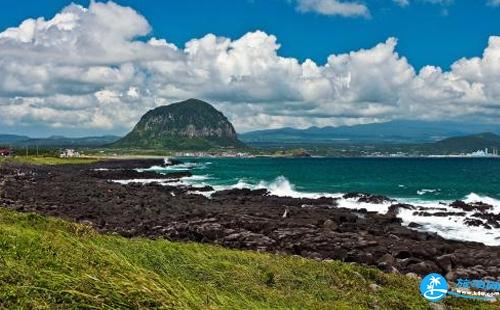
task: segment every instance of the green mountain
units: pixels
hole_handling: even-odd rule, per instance
[[[306,129],[284,128],[254,131],[240,134],[239,137],[243,142],[256,145],[269,143],[280,144],[337,144],[368,143],[372,144],[401,143],[407,144],[414,143],[427,143],[436,142],[449,137],[463,136],[477,134],[484,132],[492,132],[500,135],[500,125],[495,123],[444,121],[393,120],[388,122],[336,127],[310,127]]]
[[[490,153],[494,148],[500,149],[500,136],[492,133],[480,133],[480,134],[457,137],[453,137],[442,140],[437,142],[433,144],[432,148],[436,150],[441,150],[461,152],[471,152],[488,148]]]
[[[163,148],[177,150],[205,150],[215,148],[236,148],[245,146],[238,139],[234,127],[222,113],[209,104],[203,101],[195,99],[188,100],[159,107],[149,111],[143,116],[130,133],[115,143],[114,146],[119,147],[133,147],[159,149]]]

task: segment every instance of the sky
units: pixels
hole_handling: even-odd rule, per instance
[[[0,13],[0,132],[45,136],[53,134],[73,136],[113,134],[122,135],[132,128],[143,113],[152,108],[193,97],[208,101],[227,115],[239,132],[265,128],[345,125],[386,121],[394,119],[454,120],[497,123],[500,119],[500,36],[500,0],[252,0],[172,1],[134,0],[109,2],[95,1],[20,1],[4,0]]]

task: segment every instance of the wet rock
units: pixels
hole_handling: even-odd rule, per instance
[[[155,172],[144,171],[146,172],[139,172],[135,170],[121,169],[115,169],[113,170],[94,170],[90,172],[90,175],[100,179],[113,180],[119,180],[142,179],[159,179],[163,177]]]
[[[410,222],[408,226],[408,227],[413,228],[421,228],[424,226],[422,225],[414,222]]]
[[[263,196],[268,194],[268,190],[264,189],[253,190],[245,188],[243,189],[232,189],[220,191],[213,194],[212,197],[216,198],[225,197],[232,197],[251,196]]]
[[[450,206],[455,208],[459,208],[465,211],[472,211],[476,210],[480,212],[484,212],[493,208],[493,206],[482,202],[465,203],[465,202],[458,200],[456,200],[450,204]]]
[[[343,196],[343,198],[348,199],[355,199],[359,202],[372,203],[377,204],[381,204],[386,202],[390,202],[394,201],[394,200],[382,195],[376,195],[365,193],[358,193],[354,192],[352,193],[348,193]]]
[[[473,217],[480,218],[486,220],[486,222],[485,224],[496,229],[499,229],[500,227],[500,213],[495,214],[493,213],[475,213],[471,216]]]
[[[431,212],[421,211],[419,212],[417,211],[413,213],[413,215],[418,216],[427,217],[431,216],[440,217],[459,216],[464,216],[467,214],[464,212]]]
[[[483,226],[483,221],[478,219],[467,218],[462,222],[468,226],[474,226],[476,227]]]
[[[415,208],[414,206],[407,204],[397,203],[399,204],[391,204],[393,205],[389,206],[388,211],[386,214],[390,216],[394,216],[394,217],[398,215],[400,209],[414,210]]]

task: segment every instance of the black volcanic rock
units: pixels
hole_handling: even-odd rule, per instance
[[[381,204],[387,202],[391,202],[395,200],[391,199],[385,196],[379,195],[375,195],[367,193],[361,193],[351,192],[353,193],[348,193],[343,196],[343,198],[348,199],[355,199],[359,202],[372,203],[377,204]]]
[[[374,266],[388,272],[415,273],[422,276],[432,272],[444,274],[451,281],[457,278],[481,278],[488,276],[500,280],[500,246],[484,246],[475,242],[462,242],[444,239],[435,233],[412,230],[401,225],[401,219],[394,216],[398,209],[420,210],[417,206],[394,204],[388,214],[335,207],[336,202],[333,198],[305,199],[268,195],[265,190],[255,191],[247,189],[218,192],[210,198],[192,193],[200,190],[187,186],[175,186],[139,183],[123,185],[102,179],[100,173],[112,173],[105,170],[95,172],[98,169],[120,169],[124,171],[146,162],[124,160],[83,165],[39,166],[16,163],[0,164],[0,206],[13,210],[45,214],[92,225],[98,231],[132,237],[164,238],[174,240],[206,242],[234,248],[258,250],[274,253],[298,255],[318,259],[334,259]],[[491,225],[499,220],[497,214],[477,212],[467,221],[467,225]],[[352,198],[367,197],[367,194],[351,194]],[[148,161],[146,167],[151,165],[153,161]],[[420,227],[414,223],[410,227]]]
[[[466,203],[462,201],[458,200],[456,200],[449,205],[452,207],[461,209],[465,211],[472,211],[476,210],[482,212],[486,212],[484,211],[494,208],[491,205],[481,202]]]
[[[188,100],[156,108],[147,112],[136,125],[132,131],[123,138],[116,142],[113,146],[122,147],[165,148],[179,150],[204,150],[212,148],[225,147],[244,147],[243,143],[239,141],[233,126],[225,116],[219,111],[209,104],[203,101],[195,99]]]

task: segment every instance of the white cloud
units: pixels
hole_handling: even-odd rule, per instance
[[[426,2],[434,4],[438,4],[447,5],[451,4],[455,1],[453,0],[421,0],[422,2]]]
[[[311,60],[300,62],[294,58],[280,56],[278,38],[261,31],[250,32],[235,40],[210,34],[191,40],[183,47],[178,47],[161,38],[141,39],[150,29],[148,22],[134,10],[111,3],[104,4],[92,2],[88,9],[72,4],[52,19],[30,19],[17,26],[0,33],[0,127],[5,128],[19,128],[23,126],[49,126],[62,129],[81,128],[94,129],[103,132],[123,132],[131,128],[143,113],[153,107],[192,97],[206,99],[227,114],[239,131],[269,127],[350,124],[401,118],[435,119],[472,116],[493,119],[500,117],[500,37],[492,36],[482,56],[468,59],[461,59],[454,63],[448,72],[433,66],[425,66],[417,73],[407,59],[396,52],[397,39],[391,38],[370,48],[329,56],[325,64],[318,64]]]
[[[400,6],[408,6],[410,4],[409,0],[393,0],[393,2]]]
[[[495,6],[500,6],[500,0],[487,0],[487,4],[490,6],[497,7]]]
[[[442,5],[450,5],[454,3],[454,0],[419,0],[417,1],[428,3]],[[410,5],[410,0],[393,0],[393,2],[400,6],[404,7]],[[498,0],[489,0],[492,1],[500,1]]]
[[[319,14],[326,15],[336,15],[348,17],[357,17],[355,16],[370,17],[370,12],[368,7],[361,3],[351,1],[329,0],[297,0],[297,9],[302,12],[315,12]]]

